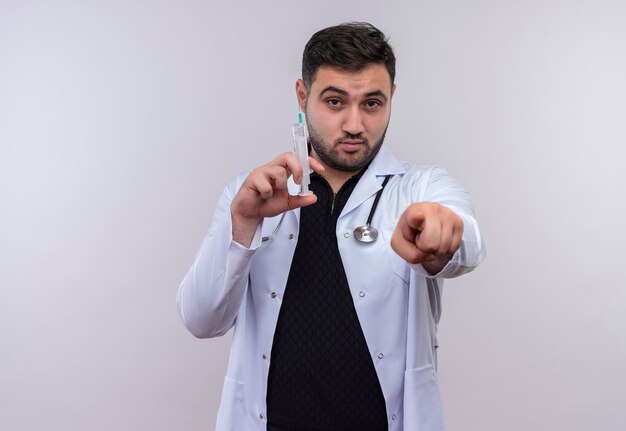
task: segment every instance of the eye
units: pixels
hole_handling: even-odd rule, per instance
[[[342,107],[342,105],[343,105],[341,100],[337,98],[330,98],[326,100],[326,103],[332,108],[336,109]]]
[[[365,107],[369,110],[375,110],[379,109],[382,105],[382,104],[380,101],[376,100],[369,100],[365,102]]]

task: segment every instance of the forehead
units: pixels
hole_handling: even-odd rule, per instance
[[[390,76],[384,65],[380,64],[373,64],[361,70],[354,72],[326,66],[320,67],[317,71],[311,87],[312,94],[318,94],[328,87],[335,87],[347,92],[352,95],[357,95],[374,91],[380,91],[388,95],[391,91],[392,84]]]

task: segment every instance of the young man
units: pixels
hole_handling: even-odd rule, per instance
[[[484,248],[468,193],[441,168],[397,161],[383,143],[395,87],[395,57],[382,32],[367,23],[351,23],[328,28],[315,33],[304,49],[302,79],[296,83],[296,96],[308,122],[312,196],[297,196],[302,170],[294,154],[286,153],[230,183],[220,198],[212,226],[178,292],[178,308],[185,325],[197,338],[221,336],[234,326],[233,342],[216,430],[324,431],[439,430],[444,427],[436,375],[436,326],[441,312],[440,297],[443,280],[472,271],[484,258]],[[368,231],[369,242],[358,242],[365,224],[374,226],[378,234]]]

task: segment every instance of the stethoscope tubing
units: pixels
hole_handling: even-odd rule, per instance
[[[392,176],[393,175],[386,175],[384,180],[381,186],[381,188],[377,193],[371,209],[367,220],[366,225],[371,226],[371,221],[372,223],[373,216],[377,207],[383,191],[386,185]]]

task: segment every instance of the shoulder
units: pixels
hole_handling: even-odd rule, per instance
[[[436,165],[416,162],[410,162],[396,158],[390,148],[384,144],[379,153],[372,164],[375,172],[377,176],[392,174],[393,175],[402,178],[406,181],[415,181],[429,179],[428,178],[448,175],[446,170]]]
[[[386,166],[393,166],[389,173],[393,174],[393,177],[389,184],[389,188],[394,191],[399,196],[408,196],[412,202],[418,201],[434,200],[441,191],[459,191],[463,194],[463,188],[457,179],[451,176],[446,169],[438,165],[419,162],[410,162],[396,159],[388,148],[383,157]],[[378,175],[382,175],[381,171]]]
[[[403,186],[409,186],[412,188],[426,188],[433,183],[445,179],[451,179],[451,177],[446,169],[436,165],[431,164],[403,162],[406,170],[401,174],[399,179]]]

